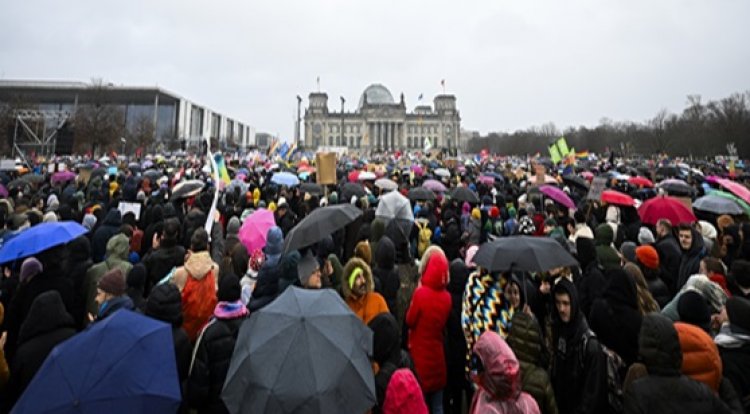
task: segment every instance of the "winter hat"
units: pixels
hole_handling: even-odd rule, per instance
[[[151,291],[146,302],[145,315],[169,323],[174,327],[180,327],[183,322],[181,293],[175,285],[167,283],[155,286]]]
[[[385,397],[382,410],[383,414],[397,414],[401,413],[420,414],[428,414],[428,410],[426,404],[422,395],[422,391],[416,378],[410,369],[406,368],[400,368],[393,373],[386,389]]]
[[[702,295],[695,291],[685,291],[680,297],[678,301],[678,313],[680,317],[680,321],[694,325],[699,327],[706,331],[709,331],[711,318],[709,307]]]
[[[338,195],[336,191],[332,192],[331,193],[328,197],[329,204],[332,205],[338,204]]]
[[[472,269],[476,267],[476,265],[473,260],[476,254],[480,247],[476,245],[472,245],[467,249],[465,259],[465,263],[468,268],[472,268]]]
[[[732,297],[726,301],[726,310],[729,320],[730,328],[733,332],[748,335],[750,335],[750,301],[746,299],[738,297]]]
[[[646,267],[650,269],[657,269],[659,266],[659,262],[660,262],[658,254],[655,248],[646,244],[645,246],[640,246],[635,249],[635,253],[637,260],[641,263]]]
[[[630,241],[627,241],[622,243],[620,251],[627,261],[632,262],[636,262],[636,244]]]
[[[127,288],[125,276],[122,270],[118,268],[114,268],[103,275],[97,284],[97,288],[105,292],[119,297],[125,293]]]
[[[283,248],[283,244],[284,242],[282,230],[277,226],[273,226],[268,230],[266,240],[266,245],[264,249],[264,253],[268,256],[272,256],[281,255]]]
[[[128,273],[126,279],[126,286],[137,289],[143,289],[145,285],[147,277],[147,269],[143,263],[139,263],[134,265]]]
[[[47,207],[46,211],[51,212],[57,211],[59,207],[59,201],[56,195],[52,194],[48,197],[47,202]]]
[[[31,257],[24,260],[21,267],[19,278],[20,283],[24,283],[31,280],[35,276],[43,271],[43,266],[41,262],[33,257]]]
[[[645,227],[641,227],[639,231],[638,238],[638,243],[641,245],[651,244],[655,243],[655,239],[653,234],[649,228]]]
[[[593,262],[597,262],[597,254],[595,245],[594,240],[589,238],[583,237],[577,237],[576,240],[576,253],[578,260],[581,265],[582,269],[585,269],[589,264]]]
[[[717,218],[717,222],[718,230],[721,231],[726,228],[734,224],[734,220],[731,216],[727,215],[722,215]]]
[[[237,276],[231,273],[222,277],[220,281],[217,293],[217,297],[218,301],[223,302],[234,302],[239,300],[241,296],[241,291],[240,282]]]
[[[359,258],[366,262],[369,266],[372,262],[372,254],[370,245],[369,241],[365,240],[358,243],[355,247],[354,252],[354,256]]]
[[[233,216],[229,221],[227,225],[227,236],[232,235],[237,235],[239,231],[241,224],[239,217]]]
[[[705,239],[715,240],[717,237],[717,231],[715,227],[710,223],[706,221],[701,220],[699,223],[701,234]]]
[[[496,206],[492,206],[489,211],[489,216],[494,219],[498,218],[500,214],[500,211],[498,207]]]
[[[93,229],[97,222],[97,219],[95,215],[91,214],[85,214],[82,221],[82,225],[89,231]]]
[[[146,193],[142,190],[137,191],[136,200],[142,202],[146,201]]]
[[[313,256],[311,252],[308,252],[299,262],[297,266],[298,277],[302,286],[305,286],[313,272],[320,267],[318,260]]]
[[[53,211],[48,211],[43,217],[43,222],[47,223],[48,222],[57,222],[58,220],[56,213]]]
[[[731,267],[731,275],[739,286],[743,288],[750,288],[750,261],[744,260],[733,260]]]
[[[471,210],[471,216],[472,218],[477,220],[481,219],[481,213],[480,209],[476,208],[475,208]]]

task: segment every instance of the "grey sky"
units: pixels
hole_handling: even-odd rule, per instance
[[[750,89],[750,53],[750,0],[572,0],[420,1],[302,0],[193,2],[189,1],[8,1],[2,6],[0,14],[0,75],[6,79],[90,80],[93,76],[125,85],[158,85],[253,125],[257,129],[292,137],[297,94],[304,97],[316,88],[316,76],[321,76],[321,89],[329,93],[329,108],[339,110],[341,94],[347,99],[347,110],[354,108],[368,83],[383,83],[396,98],[403,91],[408,108],[414,107],[421,92],[429,102],[440,90],[440,79],[446,79],[446,92],[456,94],[464,128],[483,131],[509,131],[553,121],[560,129],[570,125],[594,125],[602,118],[642,121],[662,108],[680,112],[688,94],[700,94],[707,100]]]

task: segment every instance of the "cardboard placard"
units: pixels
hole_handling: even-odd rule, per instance
[[[327,153],[316,153],[316,165],[317,169],[316,171],[317,183],[323,185],[336,185],[336,153],[329,152]]]
[[[594,177],[587,195],[588,200],[600,201],[602,193],[606,187],[607,179],[606,177]]]
[[[142,207],[140,203],[132,202],[126,202],[120,201],[118,205],[118,209],[123,217],[126,213],[133,212],[136,220],[140,220],[141,207]]]
[[[90,178],[92,173],[92,169],[80,169],[78,176],[80,181],[81,181],[85,184],[88,184]]]

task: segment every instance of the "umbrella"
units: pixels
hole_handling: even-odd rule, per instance
[[[189,180],[178,183],[173,189],[171,198],[173,199],[188,198],[196,195],[200,193],[204,186],[204,182],[200,180]]]
[[[434,170],[434,174],[441,177],[450,177],[450,173],[447,169],[443,168],[438,168]]]
[[[347,178],[350,183],[354,183],[358,181],[358,178],[360,173],[358,170],[354,170],[350,172],[349,173],[347,177]]]
[[[262,249],[266,244],[266,238],[268,230],[272,227],[276,225],[274,214],[270,210],[264,209],[258,209],[244,220],[238,234],[239,241],[246,247],[248,253],[251,254],[257,249]]]
[[[380,217],[388,219],[394,219],[405,220],[410,222],[414,221],[413,211],[408,199],[398,192],[389,192],[381,197],[376,212],[376,217]]]
[[[358,181],[374,180],[377,178],[376,174],[372,172],[362,172],[358,174]]]
[[[8,197],[9,195],[9,193],[7,189],[4,185],[0,184],[0,197]]]
[[[296,250],[316,243],[331,234],[341,229],[358,218],[363,214],[361,210],[349,203],[345,203],[316,209],[302,220],[288,233],[285,239],[285,252]]]
[[[479,199],[476,193],[470,190],[469,188],[461,186],[456,188],[452,190],[449,194],[452,199],[460,201],[464,201],[475,204],[479,203]]]
[[[369,358],[373,347],[373,333],[351,311],[336,292],[326,289],[316,291],[290,287],[270,304],[250,316],[240,328],[221,396],[229,411],[235,413],[363,413],[376,404],[375,385]]]
[[[30,186],[30,184],[26,181],[20,179],[16,179],[9,182],[8,181],[7,188],[10,189],[17,189],[15,188],[22,189]]]
[[[575,209],[576,207],[575,203],[572,200],[566,193],[557,187],[552,186],[548,185],[544,185],[539,188],[542,193],[551,199],[557,202],[570,209]]]
[[[285,171],[283,172],[274,173],[270,181],[276,184],[289,187],[293,187],[300,184],[299,178],[295,174]]]
[[[34,174],[27,174],[20,177],[20,180],[27,182],[31,184],[38,184],[44,181],[44,177],[42,175]]]
[[[162,172],[153,169],[149,169],[142,173],[143,176],[147,178],[152,182],[156,182],[156,180],[162,176]]]
[[[4,244],[0,249],[0,263],[4,263],[33,255],[59,245],[64,244],[87,232],[87,229],[74,221],[63,221],[59,222],[53,222],[41,223],[24,230]]]
[[[305,183],[301,184],[300,189],[303,193],[308,193],[312,195],[320,195],[324,192],[323,191],[319,184],[311,183]]]
[[[687,207],[679,200],[675,198],[667,196],[660,196],[648,200],[642,204],[638,210],[640,216],[643,223],[654,225],[661,219],[669,219],[672,224],[677,225],[685,223],[692,223],[698,220],[691,210]]]
[[[586,180],[581,177],[572,175],[567,175],[562,177],[563,182],[569,185],[577,187],[583,190],[589,190],[589,184]]]
[[[447,189],[445,185],[439,181],[433,179],[429,179],[424,182],[422,186],[432,191],[437,192],[445,192]]]
[[[633,177],[630,177],[628,180],[629,183],[636,186],[640,186],[650,188],[652,188],[654,185],[652,181],[645,177],[637,176]]]
[[[479,182],[484,184],[490,186],[494,185],[495,180],[495,176],[485,175],[481,175],[477,178]]]
[[[247,192],[249,185],[242,180],[240,179],[234,178],[229,184],[226,189],[227,192],[234,192],[237,187],[240,191],[240,194],[245,195],[243,194]]]
[[[128,169],[134,172],[138,172],[142,171],[142,168],[140,164],[136,162],[132,162],[128,164]]]
[[[554,239],[546,237],[513,236],[504,237],[488,243],[482,244],[474,257],[475,263],[491,272],[519,271],[536,272],[542,272],[560,267],[575,266],[579,263]]]
[[[741,206],[734,200],[714,194],[709,194],[695,200],[693,203],[693,208],[699,210],[705,211],[719,215],[725,214],[734,215],[740,215],[745,212]]]
[[[341,200],[345,202],[349,202],[354,195],[358,198],[365,197],[366,193],[365,189],[363,188],[361,184],[354,183],[346,183],[342,186],[341,193]]]
[[[181,395],[177,372],[171,326],[151,318],[126,310],[120,310],[103,320],[94,324],[88,329],[57,345],[49,355],[14,408],[13,413],[92,413],[96,412],[119,413],[154,412],[176,412],[181,399]]]
[[[731,193],[718,190],[710,190],[708,194],[732,200],[742,207],[746,215],[750,216],[750,204],[739,198]]]
[[[603,190],[601,197],[601,201],[606,202],[612,204],[624,206],[634,206],[635,202],[633,198],[623,193],[613,190]]]
[[[76,178],[76,174],[71,171],[62,171],[52,174],[51,181],[53,185],[60,183],[63,183],[74,180]]]
[[[436,199],[434,192],[424,187],[417,187],[409,190],[408,196],[410,200],[417,201],[430,201]]]
[[[661,181],[658,185],[658,187],[664,189],[668,194],[672,195],[689,196],[694,193],[694,189],[686,182],[682,180],[678,179],[668,179]]]
[[[398,188],[398,184],[397,184],[393,181],[387,178],[381,178],[375,181],[375,186],[384,190],[390,191],[395,190]]]
[[[750,189],[741,184],[727,179],[720,178],[715,181],[720,185],[744,201],[750,204]]]
[[[98,167],[98,168],[93,169],[90,175],[90,179],[91,179],[97,176],[103,176],[107,175],[107,169],[102,167]]]

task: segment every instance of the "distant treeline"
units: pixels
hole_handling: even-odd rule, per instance
[[[652,118],[644,122],[615,122],[608,119],[601,120],[599,125],[592,128],[583,126],[559,131],[553,123],[509,133],[493,133],[471,140],[469,144],[469,152],[478,152],[485,148],[492,153],[509,154],[547,154],[547,145],[563,135],[570,146],[579,151],[585,150],[600,153],[608,149],[627,155],[648,155],[658,153],[666,153],[670,155],[702,157],[720,155],[727,155],[727,144],[734,143],[740,158],[750,158],[750,91],[737,93],[723,99],[704,103],[699,95],[687,96],[687,104],[681,114],[674,114],[662,109]]]

